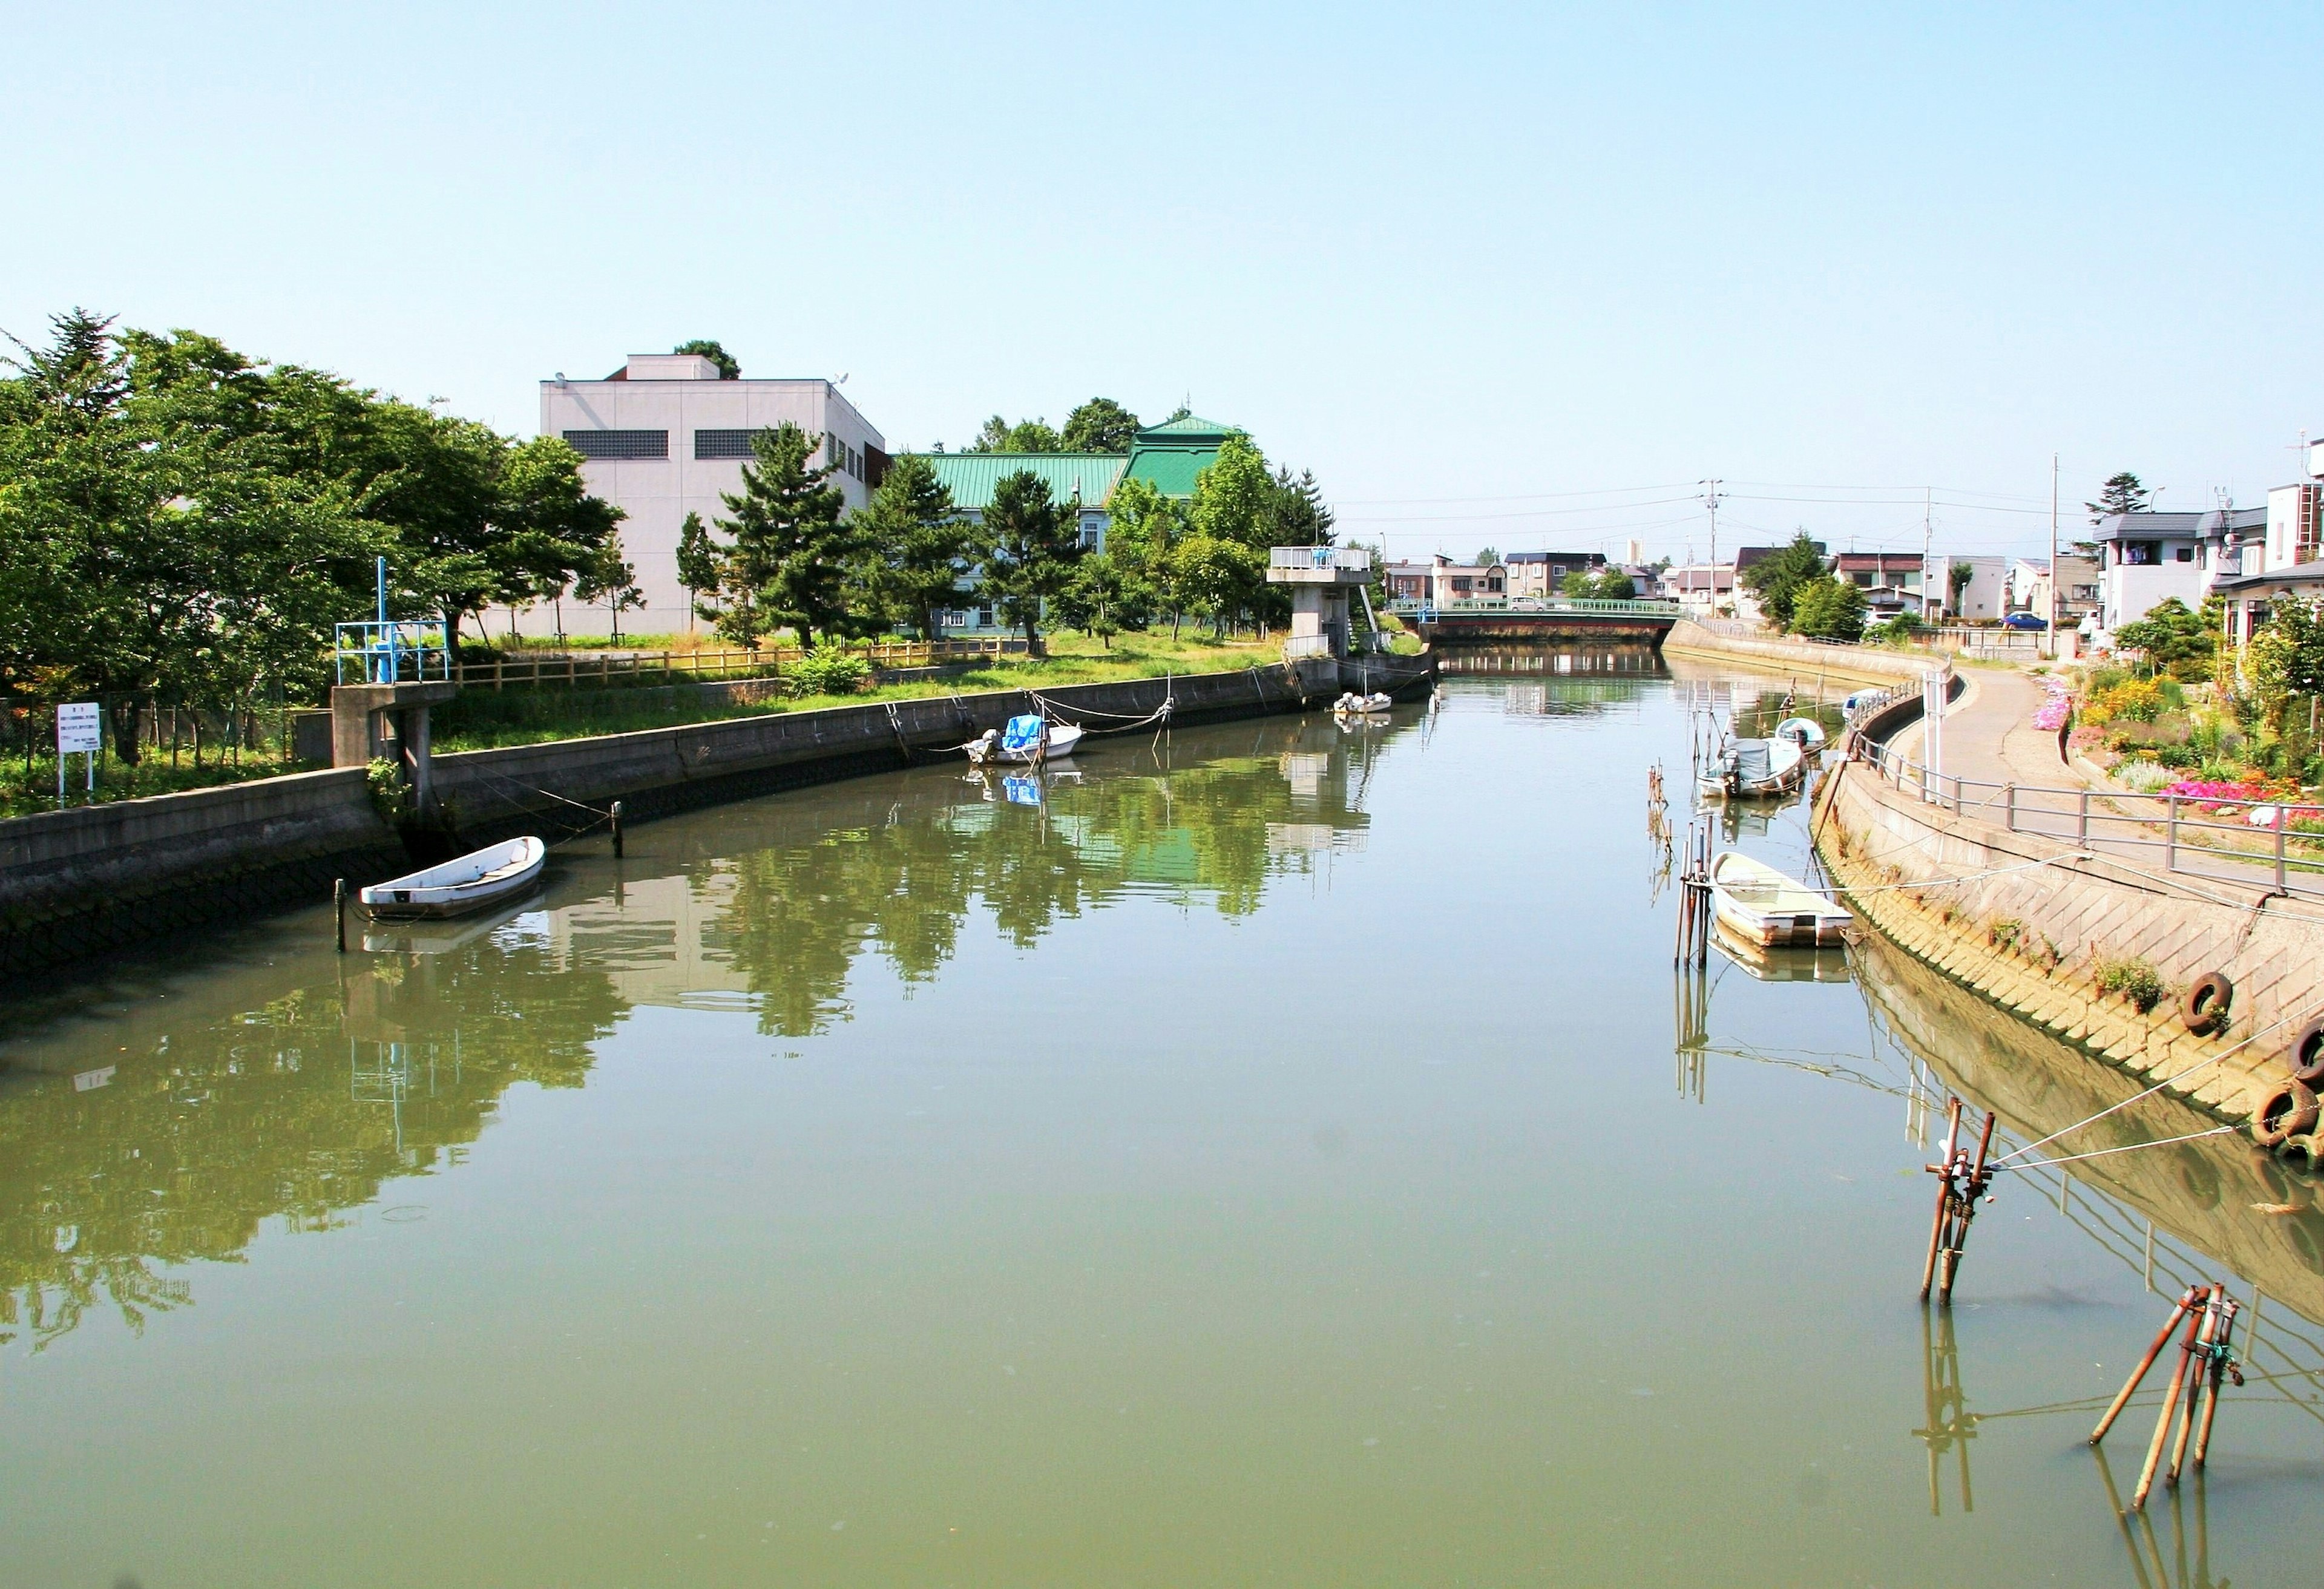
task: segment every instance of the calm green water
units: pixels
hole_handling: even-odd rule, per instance
[[[2007,1180],[1978,1222],[1951,1327],[1931,1329],[1914,1297],[1931,1202],[1922,1136],[1949,1085],[1996,1100],[2020,1141],[2125,1095],[2120,1080],[1877,950],[1773,981],[1717,958],[1701,982],[1673,978],[1671,904],[1646,826],[1646,768],[1685,769],[1688,699],[1766,682],[1592,672],[1467,676],[1375,731],[1285,720],[1108,743],[1026,799],[938,767],[766,799],[634,830],[625,861],[586,846],[558,855],[547,893],[506,919],[334,957],[325,911],[279,919],[14,1006],[0,1062],[0,1585],[176,1585],[2134,1584],[2210,1573],[2246,1584],[2306,1581],[2320,1460],[2319,1217],[2255,1214],[2253,1200],[2310,1200],[2226,1138],[2089,1163],[2090,1183]],[[2208,1481],[2126,1536],[2081,1437],[2163,1313],[2165,1291],[2199,1269],[2265,1289],[2261,1381],[2225,1407]],[[1802,813],[1744,819],[1730,840],[1804,870]],[[2116,1118],[2128,1141],[2206,1124],[2153,1103]],[[2153,1413],[2137,1411],[2110,1446],[2126,1494]]]

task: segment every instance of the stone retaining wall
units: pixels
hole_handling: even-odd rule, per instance
[[[1030,693],[1013,690],[788,712],[434,758],[433,779],[453,829],[397,831],[379,816],[360,767],[311,773],[0,822],[0,970],[25,971],[296,903],[326,899],[336,876],[358,887],[407,870],[416,855],[480,844],[523,831],[564,838],[599,825],[604,804],[619,798],[630,821],[957,754],[961,743],[1034,706]],[[1070,717],[1153,734],[1153,717],[1167,700],[1176,726],[1320,708],[1360,681],[1401,693],[1433,684],[1437,664],[1426,656],[1340,665],[1324,658],[1219,674],[1065,686],[1040,693]]]
[[[1681,620],[1672,628],[1662,647],[1665,655],[1683,655],[1748,661],[1777,672],[1835,678],[1848,682],[1880,685],[1916,682],[1940,661],[1899,652],[1859,646],[1831,646],[1777,638],[1746,638],[1718,634],[1690,620]]]
[[[2242,1123],[2284,1073],[2283,1052],[2302,1024],[2324,1010],[2324,910],[2243,886],[2145,872],[2112,858],[2080,855],[2071,845],[1950,813],[1890,785],[1867,765],[1849,761],[1832,768],[1818,788],[1812,825],[1820,856],[1860,916],[1914,955],[2067,1042],[2153,1080],[2184,1077],[2169,1088],[2223,1120]],[[2224,971],[2235,984],[2231,1027],[2224,1038],[2186,1033],[2176,1011],[2183,988],[2211,970]],[[2104,961],[2143,960],[2161,977],[2166,993],[2149,1013],[2097,988],[2096,972]]]

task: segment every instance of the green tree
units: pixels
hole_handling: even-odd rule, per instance
[[[2142,619],[2123,624],[2114,633],[2119,645],[2144,652],[2150,668],[2191,681],[2208,678],[2220,636],[2218,607],[2207,602],[2204,611],[2192,611],[2174,596],[2155,604]]]
[[[1480,567],[1489,566],[1500,561],[1500,556],[1496,548],[1489,546],[1480,549],[1474,556],[1472,561],[1473,565]]]
[[[1560,587],[1562,594],[1581,599],[1610,600],[1630,600],[1636,596],[1635,584],[1629,575],[1618,566],[1593,570],[1578,570],[1567,575]]]
[[[718,368],[721,381],[739,380],[742,372],[739,362],[716,341],[710,339],[694,339],[678,344],[671,352],[678,354],[692,354],[708,359]]]
[[[1199,473],[1189,514],[1192,533],[1174,555],[1177,581],[1195,606],[1209,612],[1222,636],[1238,616],[1250,611],[1266,590],[1264,579],[1277,488],[1264,456],[1248,436],[1232,432],[1224,438],[1212,464]]]
[[[608,607],[612,627],[611,643],[618,648],[621,642],[621,612],[644,606],[646,599],[638,585],[634,565],[626,558],[617,536],[610,539],[576,579],[576,595],[583,602],[592,603],[603,602]]]
[[[1861,638],[1865,626],[1866,604],[1862,592],[1853,582],[1827,574],[1799,586],[1794,597],[1793,631],[1814,638],[1854,642]]]
[[[733,539],[722,556],[720,633],[736,644],[750,646],[788,625],[804,640],[840,634],[845,616],[842,603],[853,548],[851,531],[842,523],[843,493],[827,482],[836,464],[814,465],[808,461],[823,443],[788,421],[752,435],[753,463],[742,465],[742,491],[721,495],[733,518],[720,518],[716,527]]]
[[[2119,472],[2103,483],[2098,500],[2083,504],[2093,527],[2112,515],[2152,511],[2153,492],[2135,473]],[[2095,559],[2100,556],[2099,544],[2094,540],[2078,540],[2071,543],[2073,550],[2082,556]]]
[[[1110,651],[1111,638],[1124,629],[1142,628],[1150,620],[1154,604],[1150,588],[1137,572],[1127,570],[1111,550],[1084,554],[1071,577],[1050,608],[1055,621],[1101,639]]]
[[[1963,592],[1974,580],[1976,570],[1973,565],[1966,562],[1955,562],[1949,565],[1948,574],[1949,602],[1951,611],[1957,616],[1961,615]]]
[[[1162,493],[1150,481],[1126,478],[1116,486],[1108,502],[1107,554],[1126,579],[1137,580],[1151,607],[1171,614],[1173,640],[1176,639],[1190,600],[1180,581],[1176,550],[1192,531],[1185,504]]]
[[[1084,552],[1076,514],[1053,500],[1047,483],[1028,471],[1019,470],[1002,477],[995,485],[992,500],[983,514],[977,542],[983,587],[994,596],[1003,622],[1023,628],[1028,657],[1046,656],[1038,629],[1044,602],[1062,593]]]
[[[1295,478],[1286,466],[1277,469],[1272,482],[1265,511],[1264,538],[1269,546],[1318,546],[1333,544],[1335,515],[1325,501],[1311,470]]]
[[[718,591],[723,583],[723,559],[716,544],[698,513],[688,510],[681,523],[676,557],[678,578],[689,595],[689,629],[696,617],[716,618],[716,611],[702,606],[702,596]]]
[[[1764,616],[1779,629],[1792,629],[1797,595],[1805,585],[1821,579],[1826,573],[1824,552],[1803,528],[1772,556],[1758,560],[1740,573],[1740,583],[1752,592]]]
[[[1138,418],[1110,398],[1095,397],[1073,409],[1059,438],[1059,450],[1070,453],[1116,454],[1128,452],[1140,424]]]
[[[963,581],[973,571],[974,526],[964,517],[927,457],[908,454],[896,458],[867,507],[854,515],[854,537],[867,556],[870,585],[881,606],[910,619],[924,638],[936,638],[936,612],[953,603]]]
[[[963,451],[970,453],[1056,453],[1066,450],[1058,433],[1041,419],[1024,420],[1012,425],[997,413],[989,418],[981,429],[975,441]]]
[[[508,448],[501,460],[493,514],[494,538],[488,554],[499,575],[498,595],[513,606],[528,601],[558,601],[586,576],[604,571],[608,556],[619,558],[616,529],[624,511],[588,493],[580,476],[580,455],[560,438],[542,436]]]

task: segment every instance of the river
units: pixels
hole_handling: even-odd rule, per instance
[[[2229,1137],[2088,1162],[2089,1180],[2006,1176],[1975,1226],[1952,1318],[1932,1323],[1914,1298],[1931,1206],[1928,1134],[1950,1088],[2001,1106],[2008,1141],[2023,1143],[2128,1094],[2128,1083],[1876,944],[1768,980],[1716,954],[1705,978],[1674,977],[1672,896],[1646,821],[1648,767],[1683,788],[1692,702],[1755,703],[1786,682],[1586,657],[1449,678],[1439,700],[1364,730],[1286,718],[1097,742],[1068,774],[1010,786],[936,766],[705,811],[558,852],[545,893],[505,918],[332,945],[327,909],[242,925],[45,990],[16,989],[0,1033],[0,1584],[100,1585],[925,1584],[2118,1584],[2305,1577],[2302,1515],[2324,1471],[2324,1240],[2310,1194]],[[2255,1382],[2222,1410],[2209,1472],[2133,1528],[2117,1522],[2153,1413],[2134,1409],[2101,1465],[2081,1441],[2185,1279],[2199,1272],[2265,1292]],[[1806,871],[1805,815],[1798,806],[1728,822],[1721,840]],[[2153,1099],[2108,1123],[2109,1143],[2200,1130],[2209,1121]]]

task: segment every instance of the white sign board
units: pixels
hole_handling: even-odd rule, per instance
[[[60,755],[78,754],[97,755],[101,751],[101,728],[98,703],[60,703],[57,710],[57,748]]]

